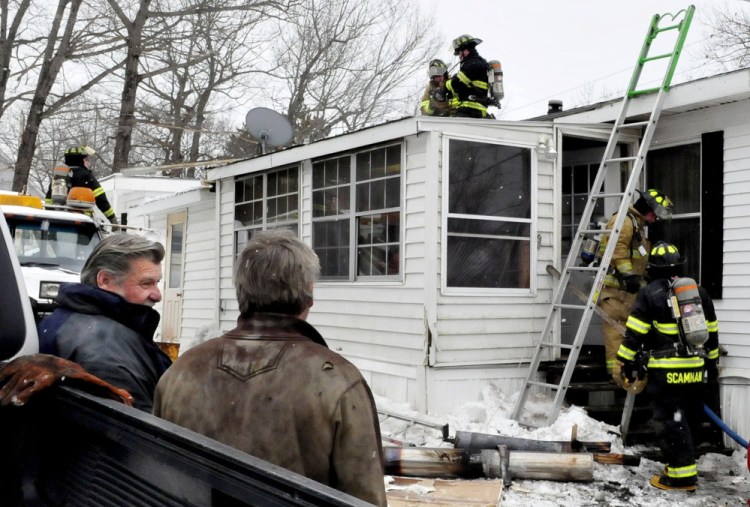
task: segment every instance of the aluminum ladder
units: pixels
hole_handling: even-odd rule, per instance
[[[525,383],[514,408],[512,418],[520,422],[524,407],[531,389],[546,389],[555,393],[553,407],[547,418],[547,426],[555,421],[563,404],[588,327],[621,230],[635,193],[650,144],[694,13],[695,7],[691,6],[674,14],[654,15],[651,22],[628,87],[623,99],[620,113],[614,125],[569,253],[540,339],[536,346]],[[562,304],[572,272],[583,272],[594,276],[592,287],[585,304]],[[599,234],[610,234],[609,241],[598,266],[576,266],[582,246],[585,240]],[[606,198],[619,198],[618,216],[612,229],[601,230],[589,228],[595,207]],[[569,349],[567,360],[558,384],[537,381],[540,363],[563,349]],[[553,332],[563,309],[575,310],[575,315],[581,315],[572,345],[553,340]],[[602,193],[608,166],[628,164],[630,172],[624,192],[616,193]],[[628,157],[614,157],[622,131],[635,128],[645,129],[637,155]],[[657,94],[648,120],[626,123],[632,98],[647,94]],[[661,86],[639,89],[638,84],[645,65],[651,62],[668,59]],[[652,44],[659,34],[677,30],[674,46],[671,52],[649,56]]]

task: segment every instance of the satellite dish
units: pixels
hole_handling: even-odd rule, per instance
[[[282,146],[288,143],[292,138],[293,132],[292,127],[287,118],[273,110],[263,107],[258,107],[250,110],[246,116],[246,128],[251,135],[260,140],[261,154],[266,154],[266,145],[273,146]]]

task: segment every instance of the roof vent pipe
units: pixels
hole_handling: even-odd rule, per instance
[[[552,99],[554,100],[549,100],[548,105],[548,109],[547,114],[550,114],[559,113],[563,111],[563,104],[562,100]]]

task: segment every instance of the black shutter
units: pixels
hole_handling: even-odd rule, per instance
[[[701,260],[701,285],[705,288],[712,299],[722,299],[723,253],[723,131],[701,134],[701,167],[702,189],[701,203],[702,215]]]

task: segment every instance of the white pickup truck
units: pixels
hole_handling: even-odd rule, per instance
[[[238,507],[261,506],[353,507],[371,505],[346,494],[131,407],[69,387],[63,384],[35,396],[24,406],[0,405],[0,507],[24,507],[96,505],[139,507]],[[20,244],[11,235],[3,213],[0,217],[0,279],[4,282],[0,294],[0,368],[11,359],[38,351],[38,336],[16,252]],[[25,250],[26,258],[40,252]],[[51,227],[54,221],[51,214],[48,219]]]
[[[27,292],[32,302],[33,309],[38,318],[54,309],[54,300],[62,282],[78,282],[85,261],[93,249],[103,236],[104,231],[93,218],[82,212],[73,212],[62,207],[55,209],[46,209],[38,197],[6,192],[1,192],[0,197],[0,208],[6,220],[13,242],[16,255],[20,263]]]

